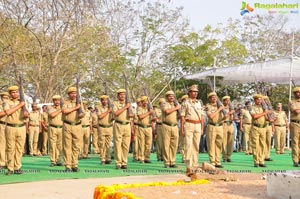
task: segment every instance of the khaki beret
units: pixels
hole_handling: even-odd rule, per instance
[[[14,91],[19,89],[19,87],[15,85],[13,86],[8,87],[8,91]]]
[[[55,95],[51,98],[54,99],[61,99],[61,96],[59,95]]]
[[[7,92],[2,92],[1,94],[0,92],[0,96],[9,96],[9,93]]]
[[[108,99],[110,97],[106,95],[102,95],[98,97],[101,99]]]
[[[166,101],[165,98],[160,98],[159,100],[159,104],[164,103]]]
[[[77,90],[76,87],[69,87],[67,91],[67,93],[74,92],[78,91]]]
[[[167,91],[166,94],[166,96],[170,95],[174,95],[176,94],[172,91]]]
[[[148,100],[148,97],[146,96],[142,96],[141,99],[141,101],[145,101]]]
[[[188,95],[183,95],[181,98],[181,100],[187,99],[188,97]]]
[[[81,102],[84,104],[88,104],[88,101],[84,100]]]
[[[215,92],[211,92],[208,94],[208,98],[210,98],[212,96],[217,96],[217,93]]]
[[[126,90],[124,89],[121,89],[117,90],[118,95],[120,93],[126,93]]]
[[[191,85],[193,86],[189,87],[188,91],[200,91],[198,89],[198,85],[194,84],[196,85]]]
[[[222,100],[229,99],[230,99],[230,96],[224,96],[222,99]]]
[[[257,94],[253,95],[253,97],[254,99],[259,98],[263,98],[263,95],[259,94]]]
[[[292,92],[300,92],[300,87],[294,87],[292,90]]]
[[[137,98],[136,100],[136,104],[137,103],[141,102],[141,98]]]

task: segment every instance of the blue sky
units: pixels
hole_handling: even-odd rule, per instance
[[[243,16],[240,15],[240,11],[242,4],[242,0],[171,0],[171,3],[176,6],[183,6],[184,10],[183,12],[186,17],[190,20],[191,25],[196,31],[202,29],[205,25],[210,24],[214,26],[218,23],[223,23],[225,24],[228,18],[239,19],[243,20]],[[243,0],[248,4],[253,7],[255,3],[259,3],[263,4],[270,3],[272,4],[277,3],[287,3],[285,4],[294,3],[292,4],[299,3],[299,8],[295,10],[297,10],[299,14],[284,14],[290,18],[289,24],[289,28],[293,28],[300,29],[300,0]],[[255,9],[252,13],[248,13],[245,15],[268,14],[268,11],[264,9]],[[278,15],[277,13],[272,15]]]

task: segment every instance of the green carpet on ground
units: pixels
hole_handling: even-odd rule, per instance
[[[128,166],[128,170],[116,170],[114,163],[110,165],[100,165],[99,155],[90,155],[90,159],[79,160],[79,164],[80,172],[76,173],[64,173],[64,167],[49,167],[50,163],[48,156],[34,157],[23,157],[22,161],[24,174],[20,175],[14,174],[10,176],[5,176],[6,170],[0,170],[0,184],[16,183],[23,182],[42,181],[49,180],[72,179],[99,178],[103,178],[139,175],[139,176],[173,174],[181,174],[185,172],[185,164],[181,163],[181,155],[177,154],[176,164],[178,165],[178,168],[164,168],[163,162],[157,162],[155,154],[151,154],[151,164],[141,164],[138,162],[132,162],[132,154],[129,154]],[[272,162],[265,162],[268,168],[255,168],[253,165],[252,155],[246,155],[242,152],[238,153],[233,153],[231,162],[222,163],[226,171],[234,173],[254,173],[283,172],[289,170],[299,170],[300,168],[293,167],[291,156],[291,151],[286,151],[285,154],[276,155],[273,148],[271,154]],[[204,161],[208,162],[208,153],[202,153],[198,155],[200,164]]]

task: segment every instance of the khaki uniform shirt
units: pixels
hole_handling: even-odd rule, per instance
[[[249,110],[245,109],[242,109],[241,112],[241,117],[243,124],[251,124],[252,122],[252,118],[250,113]]]
[[[128,109],[124,111],[119,115],[117,117],[116,115],[114,119],[121,122],[130,122],[130,118],[129,118],[127,113],[128,111]],[[120,109],[121,109],[127,105],[124,103],[120,103],[120,101],[114,101],[113,113],[114,113]]]
[[[46,127],[47,126],[49,125],[48,113],[47,112],[43,112],[42,115],[42,120]]]
[[[185,119],[193,120],[198,121],[202,119],[203,118],[201,118],[204,113],[200,101],[196,100],[194,102],[189,98],[182,104],[181,109],[181,116],[185,117]]]
[[[6,104],[5,100],[4,102],[0,102],[0,112],[3,112],[4,110],[4,108]],[[4,116],[0,118],[0,121],[5,122],[6,122],[7,115],[4,115]]]
[[[163,122],[165,122],[169,124],[177,124],[177,111],[175,111],[170,114],[166,114],[166,110],[169,109],[171,109],[175,107],[173,102],[164,102],[166,103],[162,103],[161,107],[162,113],[163,111],[162,118]]]
[[[93,127],[97,127],[98,125],[98,115],[96,114],[99,114],[95,111],[91,114],[92,120],[92,125]],[[99,112],[99,109],[98,110]]]
[[[41,114],[37,111],[32,111],[31,113],[30,111],[29,120],[29,125],[32,126],[39,126],[41,121]]]
[[[99,124],[104,126],[108,126],[111,125],[113,118],[112,119],[112,114],[108,113],[110,114],[107,114],[104,118],[100,119],[97,120],[99,120]],[[97,114],[102,114],[108,111],[108,107],[106,106],[100,106],[98,107],[99,113]],[[123,120],[119,120],[121,121],[125,121],[125,119]],[[123,114],[122,112],[121,116]],[[122,116],[121,118],[123,119]],[[126,110],[125,112],[127,112]],[[127,118],[127,115],[126,116]]]
[[[7,116],[6,122],[10,124],[24,124],[25,121],[24,116],[22,109],[21,107],[20,109],[19,109],[15,112],[12,114]],[[5,109],[3,110],[8,110],[16,106],[20,103],[19,100],[14,100],[16,101],[11,100],[7,100],[3,108]]]
[[[81,125],[90,125],[92,121],[92,119],[90,110],[86,109],[88,110],[84,110],[85,115],[84,116],[81,120]]]
[[[281,111],[277,112],[279,111],[274,111],[275,118],[274,125],[286,125],[286,121],[288,120],[285,112],[283,111]]]
[[[262,108],[262,106],[253,105],[250,111],[251,116],[252,115],[255,114],[259,114],[264,112]],[[255,119],[252,119],[252,123],[254,124],[263,125],[266,123],[266,119],[265,116],[263,116],[259,118],[254,120]]]
[[[299,121],[300,119],[300,114],[295,113],[294,110],[299,109],[300,109],[300,99],[296,100],[295,98],[293,101],[292,99],[289,103],[289,107],[291,111],[291,118],[289,119],[294,120],[295,120]]]
[[[67,114],[63,114],[63,116],[64,120],[65,120],[72,123],[79,123],[81,121],[79,117],[78,112],[77,110],[74,111]],[[62,109],[63,110],[70,108],[75,108],[76,106],[76,100],[71,101],[71,100],[67,99],[69,100],[65,100]]]
[[[212,120],[209,116],[208,119],[208,121],[209,123],[218,124],[222,123],[223,119],[223,114],[221,110]],[[217,104],[214,105],[210,103],[208,103],[206,107],[207,107],[207,115],[211,114],[217,111],[218,109]]]
[[[224,121],[233,121],[233,114],[232,114],[230,115],[229,116],[229,117],[224,119]],[[225,109],[226,113],[229,113],[230,112],[230,108],[227,104],[227,106],[224,106],[224,111]]]
[[[154,112],[155,110],[156,120],[157,118],[156,122],[158,123],[161,123],[162,121],[162,112],[161,108],[155,108]]]
[[[62,126],[63,124],[62,112],[61,112],[53,118],[49,117],[49,124],[51,124],[57,126]],[[49,115],[50,114],[57,111],[61,109],[61,107],[59,106],[53,106],[55,105],[51,106],[48,110]]]
[[[151,114],[141,120],[139,118],[138,122],[139,124],[146,125],[151,125],[152,121],[151,122],[152,117]],[[148,108],[146,107],[147,108],[142,107],[138,107],[137,115],[142,115],[148,112]]]

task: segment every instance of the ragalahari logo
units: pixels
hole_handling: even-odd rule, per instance
[[[242,16],[247,13],[252,12],[255,10],[251,7],[250,6],[250,5],[243,1],[242,4],[241,13],[240,11],[241,16]]]

